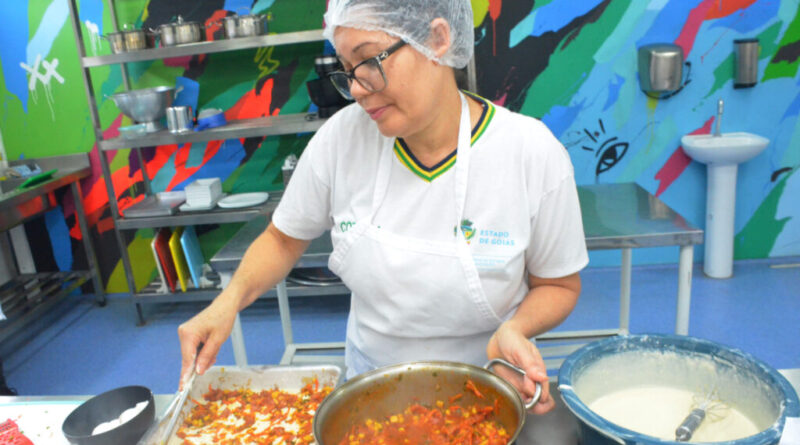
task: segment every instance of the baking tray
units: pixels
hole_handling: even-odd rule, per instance
[[[189,391],[189,396],[180,410],[178,425],[182,425],[182,420],[190,411],[193,404],[190,399],[203,400],[203,394],[207,392],[210,384],[213,388],[229,389],[247,388],[257,391],[276,388],[290,392],[299,392],[312,379],[316,377],[321,386],[329,385],[335,387],[344,379],[341,367],[334,365],[306,365],[302,366],[288,365],[269,365],[265,366],[238,367],[234,366],[216,366],[211,368],[202,375],[197,375]],[[172,436],[165,442],[159,441],[169,421],[168,417],[163,417],[156,419],[154,426],[146,432],[143,438],[139,441],[138,445],[180,445],[183,441],[175,435],[179,427],[175,428]]]

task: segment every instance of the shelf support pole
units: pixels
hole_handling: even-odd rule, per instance
[[[91,120],[95,133],[96,147],[101,168],[108,195],[109,205],[112,217],[115,222],[119,219],[119,211],[116,193],[114,189],[112,177],[106,154],[100,149],[100,145],[103,140],[102,126],[97,108],[97,104],[89,70],[84,64],[84,59],[86,55],[85,45],[76,0],[67,0],[70,12],[70,19],[76,39],[76,45],[79,58],[84,86],[87,97]],[[136,291],[135,283],[126,244],[116,224],[114,230],[130,293],[133,295]],[[136,305],[139,325],[145,324],[140,304]],[[112,22],[115,30],[117,29],[115,12],[112,4],[110,10],[112,17]],[[123,78],[128,88],[127,74],[123,66]]]

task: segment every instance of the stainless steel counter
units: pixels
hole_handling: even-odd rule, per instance
[[[243,227],[211,258],[210,263],[216,272],[232,272],[237,268],[245,252],[250,245],[268,226],[270,215],[264,215],[251,220]],[[295,266],[299,268],[326,267],[330,253],[333,249],[329,233],[312,241],[309,247]]]
[[[703,243],[703,231],[691,225],[680,215],[656,197],[637,184],[633,183],[621,183],[619,184],[600,184],[579,186],[578,191],[586,239],[587,248],[591,250],[694,245]]]
[[[7,231],[54,208],[59,204],[51,193],[63,187],[69,187],[72,194],[77,219],[87,260],[88,270],[25,273],[15,270],[13,279],[0,286],[0,305],[8,318],[0,322],[0,355],[13,350],[35,331],[30,326],[70,293],[88,281],[92,281],[95,299],[101,304],[105,303],[105,296],[91,237],[85,215],[79,181],[92,173],[88,154],[82,153],[10,162],[12,166],[35,162],[43,173],[57,168],[52,177],[38,184],[23,189],[17,188],[26,179],[17,178],[0,181],[0,231]]]
[[[635,183],[578,186],[578,190],[588,250],[694,245],[703,243],[703,231],[695,227],[657,198]],[[234,271],[249,245],[268,225],[269,215],[250,220],[211,260],[211,266],[218,271]],[[328,234],[311,242],[309,248],[295,267],[326,267],[332,245]]]
[[[693,245],[703,243],[703,231],[693,226],[659,199],[635,183],[580,185],[578,190],[587,247],[591,250],[606,249],[621,249],[620,306],[619,327],[610,329],[572,331],[546,334],[537,338],[549,369],[556,369],[567,355],[582,345],[575,340],[587,341],[628,332],[630,308],[630,285],[632,269],[632,249],[642,247],[679,246],[677,309],[675,333],[684,335],[688,333]],[[264,297],[278,296],[286,350],[281,363],[295,363],[295,359],[300,360],[309,359],[295,354],[302,349],[325,350],[341,348],[341,343],[310,344],[306,345],[293,343],[288,295],[322,295],[349,293],[344,285],[316,288],[299,286],[283,281]],[[223,283],[227,283],[250,244],[266,228],[271,214],[251,220],[210,260],[211,265],[223,278]],[[313,242],[295,267],[325,267],[332,248],[330,238],[327,234]],[[247,363],[243,337],[237,323],[231,335],[238,366]],[[330,360],[331,356],[323,356],[323,360]]]
[[[52,178],[40,184],[24,189],[16,188],[25,180],[22,178],[8,179],[0,182],[0,230],[4,231],[19,224],[52,208],[54,204],[47,199],[47,194],[62,187],[72,184],[91,174],[90,162],[86,153],[9,162],[11,166],[25,164],[32,161],[39,165],[43,173],[53,169],[58,169]]]
[[[565,406],[558,395],[558,387],[557,382],[551,380],[550,387],[551,393],[556,398],[557,404],[555,411],[548,414],[537,426],[537,433],[549,438],[551,430],[571,427],[575,422],[575,418]],[[42,410],[46,409],[45,403],[74,402],[78,403],[88,400],[91,396],[81,395],[83,396],[0,396],[0,405],[35,403],[43,404]],[[156,419],[161,419],[169,403],[173,398],[175,394],[155,394],[154,399],[156,406]],[[796,392],[800,393],[800,368],[790,369],[779,370],[791,383]],[[64,419],[52,419],[52,424],[48,427],[60,431]],[[576,432],[573,444],[578,444],[578,438]],[[568,443],[563,445],[573,445]]]

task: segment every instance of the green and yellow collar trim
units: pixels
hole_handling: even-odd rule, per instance
[[[454,149],[447,157],[437,164],[431,167],[427,167],[420,163],[411,152],[404,140],[401,138],[397,138],[394,145],[394,151],[397,157],[410,171],[429,183],[448,170],[455,164],[457,149]],[[483,106],[483,111],[477,123],[473,128],[471,132],[471,145],[474,145],[485,131],[493,117],[496,110],[495,106],[489,101],[473,93],[463,92],[478,101]]]

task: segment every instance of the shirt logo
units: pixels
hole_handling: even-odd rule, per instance
[[[473,222],[468,219],[463,219],[460,224],[460,228],[462,233],[463,233],[464,237],[468,244],[470,244],[471,240],[475,235],[476,231],[473,225]],[[457,236],[458,228],[454,227],[454,235]]]

